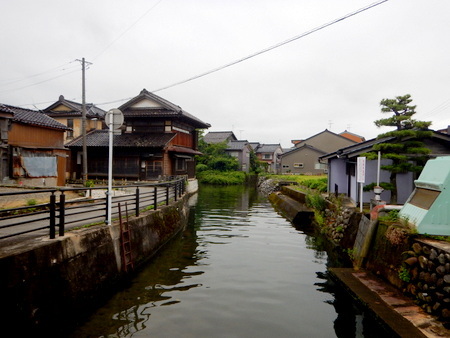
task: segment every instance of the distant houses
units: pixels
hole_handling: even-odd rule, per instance
[[[280,174],[280,165],[281,161],[280,157],[283,152],[283,150],[280,144],[259,144],[256,148],[255,152],[258,159],[259,160],[265,163],[267,167],[267,171],[270,173]]]
[[[250,154],[253,150],[248,141],[246,140],[230,140],[227,144],[226,152],[230,155],[234,157],[238,160],[240,166],[240,170],[248,173],[250,169]]]
[[[294,147],[289,150],[284,152],[281,156],[281,174],[314,174],[316,175],[328,173],[328,167],[326,161],[319,161],[319,157],[343,147],[355,144],[360,140],[365,139],[360,136],[346,132],[339,134],[333,133],[327,129],[306,139],[302,140],[293,140]]]
[[[266,171],[273,173],[280,173],[280,156],[283,152],[280,144],[261,144],[258,142],[250,142],[246,140],[237,140],[237,139],[232,131],[210,131],[202,138],[207,143],[222,143],[226,144],[226,152],[231,156],[237,158],[241,171],[249,172],[250,166],[250,155],[252,151],[259,161],[266,164]]]

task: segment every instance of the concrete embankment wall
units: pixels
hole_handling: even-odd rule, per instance
[[[19,245],[0,257],[0,309],[1,336],[7,331],[16,336],[28,332],[58,335],[62,328],[73,325],[76,319],[87,313],[114,292],[127,277],[121,258],[120,223],[115,221],[111,226],[101,225],[68,232],[65,236],[51,240],[47,238],[41,238],[30,243]],[[135,268],[151,258],[163,245],[187,225],[189,210],[188,200],[191,194],[186,194],[176,202],[155,211],[150,211],[138,217],[129,217],[132,253]]]

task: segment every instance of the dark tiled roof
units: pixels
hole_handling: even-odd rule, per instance
[[[47,115],[52,116],[82,116],[82,103],[79,103],[65,99],[63,95],[60,95],[59,100],[43,110]],[[91,118],[103,118],[106,113],[105,111],[97,107],[91,103],[86,103],[86,117]],[[60,106],[58,105],[63,105],[71,109],[70,111],[58,111],[52,110]]]
[[[118,147],[165,147],[175,135],[174,133],[142,134],[133,133],[133,134],[124,133],[119,135],[114,135],[113,140],[113,146]],[[86,145],[89,147],[109,147],[109,139],[108,130],[95,130],[90,132],[86,136]],[[82,147],[83,143],[82,137],[81,136],[66,144],[67,147]]]
[[[236,138],[233,132],[231,131],[219,131],[217,132],[208,132],[203,138],[203,140],[207,143],[218,143],[230,140],[236,140]]]
[[[175,117],[179,116],[179,113],[177,112],[166,109],[156,108],[130,108],[124,112],[124,117]]]
[[[194,116],[183,110],[178,106],[144,89],[143,89],[138,96],[133,98],[118,108],[123,112],[125,119],[128,117],[176,117],[185,120],[197,128],[209,128],[210,124],[204,122]],[[160,107],[153,108],[151,107],[132,107],[137,103],[146,99],[159,103]]]
[[[53,129],[66,130],[71,130],[71,129],[50,117],[38,111],[21,108],[8,105],[0,104],[0,110],[6,112],[13,113],[14,115],[13,121],[19,123],[49,128]]]
[[[240,140],[236,141],[233,140],[228,142],[226,150],[233,151],[233,150],[237,150],[242,151],[245,147],[249,145],[248,141],[244,140]]]
[[[249,145],[253,148],[251,149],[256,150],[260,145],[260,143],[258,142],[250,142]]]
[[[395,137],[388,137],[379,139],[376,138],[345,147],[338,150],[337,151],[320,156],[320,159],[327,159],[332,158],[338,156],[348,156],[353,154],[357,154],[369,151],[375,144],[387,142],[395,140]]]
[[[257,148],[256,153],[274,153],[277,149],[281,148],[280,144],[262,144]]]

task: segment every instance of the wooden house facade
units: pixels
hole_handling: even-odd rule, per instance
[[[37,111],[6,105],[0,105],[0,110],[4,113],[12,113],[7,139],[8,146],[7,150],[8,156],[7,166],[8,168],[5,172],[10,179],[16,180],[19,184],[37,186],[61,186],[65,184],[66,174],[66,164],[69,153],[68,149],[64,147],[64,134],[69,128],[53,119]]]
[[[136,96],[118,108],[124,114],[124,123],[120,130],[120,134],[113,136],[113,175],[115,179],[144,180],[154,180],[166,176],[187,175],[191,177],[195,177],[195,163],[194,156],[201,154],[198,150],[198,129],[205,129],[211,126],[183,110],[178,106],[144,89]],[[92,130],[86,134],[88,174],[88,178],[107,178],[108,170],[109,139],[108,130]],[[81,177],[81,169],[82,137],[78,137],[66,145],[72,150],[72,177],[77,178]]]

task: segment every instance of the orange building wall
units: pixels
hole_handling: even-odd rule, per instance
[[[11,130],[9,133],[9,144],[13,146],[30,147],[62,148],[64,147],[64,143],[63,138],[64,131],[62,129],[61,131],[44,128],[25,125],[14,123],[13,122]]]

